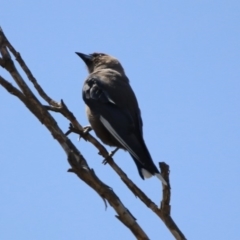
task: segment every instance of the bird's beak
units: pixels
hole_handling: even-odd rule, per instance
[[[84,61],[87,66],[91,65],[92,63],[92,58],[93,58],[91,54],[89,55],[77,52],[75,53]]]

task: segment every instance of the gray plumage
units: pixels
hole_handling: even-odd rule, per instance
[[[103,53],[95,53],[88,55],[80,53],[76,53],[86,63],[89,73],[89,75],[85,81],[82,92],[83,99],[86,104],[86,108],[87,116],[92,127],[96,134],[105,144],[121,148],[128,151],[137,166],[139,174],[142,179],[155,175],[166,185],[166,182],[161,175],[153,162],[150,154],[146,146],[143,138],[141,114],[136,97],[129,83],[129,81],[120,62],[115,58]]]

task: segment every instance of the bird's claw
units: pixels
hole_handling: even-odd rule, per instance
[[[83,131],[81,131],[81,134],[80,132],[78,140],[79,142],[82,137],[87,135],[92,129],[93,128],[89,125],[88,125],[84,127],[83,126]]]
[[[83,128],[83,134],[85,134],[89,133],[92,129],[93,128],[89,125],[88,125],[84,127]]]
[[[79,141],[80,139],[80,138],[88,134],[88,131],[89,133],[92,129],[91,126],[87,126],[83,127],[83,130],[80,130],[76,128],[70,123],[69,128],[69,129],[65,134],[66,136],[70,134],[70,133],[74,133],[79,134]]]
[[[102,163],[105,165],[110,162],[108,161],[111,160],[112,156],[119,150],[118,146],[117,148],[110,152],[109,152],[108,156],[104,159]]]

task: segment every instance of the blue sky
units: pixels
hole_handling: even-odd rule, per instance
[[[170,165],[171,170],[172,200],[172,216],[188,239],[203,240],[201,239],[236,240],[240,239],[239,223],[240,219],[240,173],[240,40],[240,1],[234,1],[127,1],[45,1],[5,1],[1,3],[1,13],[0,24],[8,38],[22,56],[45,91],[56,100],[62,99],[75,114],[82,125],[88,125],[81,96],[82,84],[87,75],[86,68],[75,52],[91,53],[95,51],[108,53],[118,58],[123,65],[138,99],[142,112],[145,140],[155,162],[164,161]],[[43,125],[15,98],[0,87],[1,130],[0,147],[0,216],[0,239],[14,240],[19,239],[70,239],[134,239],[133,234],[114,217],[115,213],[109,206],[106,211],[102,200],[73,174],[67,173],[68,165],[65,154]],[[102,160],[93,146],[83,141],[78,142],[76,134],[70,137],[99,177],[113,188],[151,239],[173,239],[170,233],[159,219],[128,191],[119,178],[110,167],[101,164]],[[158,180],[154,178],[145,181],[141,180],[130,156],[122,151],[117,153],[114,159],[135,183],[158,204],[161,198],[161,188]],[[67,130],[69,122],[57,114],[53,113],[62,129]],[[0,74],[13,83],[13,79],[1,68]]]

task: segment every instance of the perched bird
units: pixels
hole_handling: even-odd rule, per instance
[[[133,159],[137,167],[139,174],[142,179],[151,177],[152,175],[156,175],[161,180],[164,185],[166,182],[155,165],[145,144],[143,137],[141,113],[138,104],[136,97],[129,83],[129,81],[120,62],[115,58],[103,53],[95,53],[87,55],[85,54],[76,52],[77,55],[84,61],[88,68],[89,74],[83,85],[82,96],[86,106],[87,116],[92,128],[103,143],[127,150]]]

